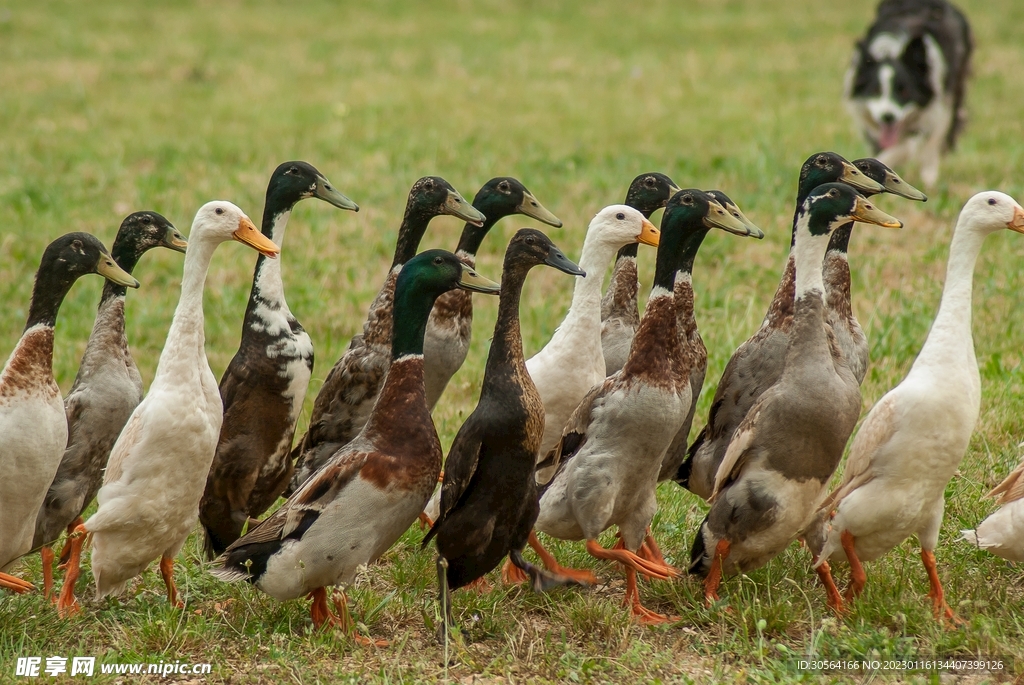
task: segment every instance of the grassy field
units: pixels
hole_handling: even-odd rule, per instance
[[[309,160],[363,208],[356,216],[310,200],[294,211],[283,255],[288,301],[316,344],[317,363],[301,431],[322,378],[356,331],[386,272],[408,188],[420,175],[441,174],[468,197],[494,175],[516,175],[566,224],[548,233],[574,259],[591,215],[622,197],[632,176],[651,169],[668,173],[681,185],[725,189],[768,234],[762,243],[711,235],[695,266],[698,322],[710,352],[708,379],[695,422],[699,428],[725,361],[759,323],[784,264],[798,166],[811,152],[832,148],[851,159],[868,153],[840,106],[841,81],[853,41],[872,18],[871,3],[763,3],[752,0],[624,3],[458,2],[295,3],[183,2],[161,4],[0,1],[0,355],[9,354],[22,330],[39,255],[50,240],[70,230],[92,231],[109,245],[125,213],[154,208],[186,231],[197,208],[209,199],[231,199],[258,220],[269,173],[284,159]],[[682,617],[679,623],[654,630],[636,626],[621,606],[622,574],[589,558],[579,544],[552,545],[566,563],[593,568],[608,583],[595,589],[538,595],[497,583],[488,594],[458,593],[454,605],[468,638],[445,651],[432,641],[435,585],[432,555],[418,550],[422,533],[413,528],[349,593],[365,632],[394,642],[388,650],[363,649],[340,635],[311,633],[306,602],[277,603],[249,587],[223,585],[205,572],[194,536],[177,565],[187,609],[171,610],[152,568],[121,599],[92,606],[66,622],[38,595],[0,595],[0,682],[13,681],[16,656],[93,655],[105,662],[211,661],[214,674],[190,682],[386,682],[446,679],[463,682],[785,681],[817,678],[797,670],[795,657],[894,657],[985,654],[1009,657],[1024,674],[1024,573],[956,539],[993,509],[981,496],[1016,465],[1024,429],[1023,317],[1017,304],[1024,285],[1024,240],[1006,231],[988,239],[976,273],[974,332],[983,386],[982,415],[960,474],[947,488],[947,510],[937,555],[951,604],[968,625],[949,632],[934,622],[925,599],[927,584],[913,540],[867,568],[870,584],[848,618],[831,618],[804,551],[794,547],[765,568],[722,585],[729,611],[705,609],[695,579],[643,584],[646,605]],[[940,184],[923,207],[888,196],[880,205],[906,222],[903,232],[858,228],[851,251],[856,311],[872,343],[872,366],[863,388],[864,410],[905,375],[937,309],[952,224],[962,203],[976,191],[995,187],[1024,200],[1024,125],[1019,32],[1024,6],[1015,0],[963,1],[978,43],[969,98],[971,120],[958,152],[946,159]],[[128,296],[128,335],[146,383],[151,379],[178,294],[182,256],[165,251],[148,254],[135,272],[143,287]],[[206,288],[207,352],[218,378],[236,348],[255,255],[236,244],[219,249]],[[471,354],[434,414],[445,447],[474,405],[496,310],[495,300],[480,297]],[[70,388],[91,327],[101,279],[91,276],[75,286],[60,312],[55,370],[62,389]],[[561,319],[570,300],[570,278],[538,269],[527,284],[522,310],[527,355],[541,348]],[[671,483],[661,487],[654,531],[670,559],[683,566],[704,505]],[[504,220],[484,244],[478,269],[496,280],[504,244],[524,220]],[[431,224],[422,246],[454,248],[462,224],[444,217]],[[641,248],[641,281],[651,283],[654,251]],[[33,556],[15,572],[38,583],[40,562]]]

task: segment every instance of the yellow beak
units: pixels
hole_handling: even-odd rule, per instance
[[[641,232],[637,239],[639,243],[656,247],[660,244],[660,231],[648,219],[643,219],[642,228]]]

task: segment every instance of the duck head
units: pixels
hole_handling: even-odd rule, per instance
[[[122,221],[110,252],[120,266],[130,273],[141,256],[150,249],[161,247],[184,253],[187,247],[187,241],[171,222],[159,213],[151,211],[139,211],[129,215]]]
[[[820,185],[811,191],[799,210],[800,223],[806,226],[806,232],[815,237],[827,236],[835,229],[851,221],[874,224],[887,228],[899,229],[903,226],[902,222],[880,210],[854,188],[844,183],[833,182]]]
[[[426,218],[441,215],[451,215],[477,226],[483,226],[486,216],[467,202],[459,192],[444,179],[436,176],[428,176],[420,179],[411,187],[407,203],[406,215]]]
[[[50,243],[44,251],[37,272],[26,329],[37,324],[53,326],[61,303],[75,281],[83,275],[97,273],[114,284],[135,288],[139,287],[139,282],[119,266],[99,239],[89,233],[75,232],[60,237]]]
[[[272,175],[267,190],[266,205],[271,215],[290,210],[300,200],[308,198],[317,198],[340,209],[358,212],[359,208],[357,204],[337,190],[315,167],[305,161],[291,161],[280,164]]]
[[[756,238],[760,239],[764,237],[764,233],[745,216],[736,204],[723,192],[719,190],[709,190],[705,191],[709,196],[718,201],[725,210],[727,212],[737,219],[750,231],[749,235]]]
[[[648,172],[637,176],[631,183],[627,192],[625,203],[641,212],[647,219],[657,210],[664,207],[672,196],[681,189],[667,175],[656,172]]]
[[[893,170],[875,158],[861,158],[851,163],[867,177],[881,185],[884,191],[893,194],[912,200],[926,202],[928,197],[922,192],[915,188],[905,181]],[[871,191],[861,190],[863,194],[868,195]]]
[[[492,225],[502,218],[516,214],[524,215],[556,228],[562,226],[562,222],[541,204],[529,190],[517,179],[510,177],[497,177],[490,180],[479,190],[474,198],[473,206],[486,216],[486,223]]]
[[[611,205],[601,210],[591,221],[588,228],[588,237],[595,236],[598,241],[617,249],[631,243],[641,243],[657,247],[659,244],[660,232],[640,211],[626,205]]]
[[[1005,228],[1018,233],[1024,233],[1024,209],[1009,195],[996,191],[984,191],[973,196],[963,207],[956,226],[964,224],[987,233]]]
[[[547,235],[538,230],[530,228],[521,228],[513,237],[505,253],[504,269],[507,273],[510,269],[521,268],[528,269],[541,264],[547,265],[571,275],[580,276],[587,276],[585,272],[576,264],[567,258],[564,254],[550,239]]]
[[[266,257],[275,258],[279,255],[280,250],[274,242],[262,234],[244,212],[230,201],[210,201],[201,207],[194,218],[189,237],[194,244],[200,241],[214,244],[234,240],[247,245]]]
[[[875,193],[883,192],[882,185],[868,177],[855,166],[838,154],[833,152],[819,152],[809,157],[802,166],[800,174],[798,194],[798,204],[802,205],[808,194],[815,188],[825,183],[840,182],[847,184],[859,190]]]
[[[408,355],[422,355],[424,338],[427,321],[435,300],[442,294],[456,288],[487,294],[498,294],[499,285],[483,277],[464,264],[452,253],[442,250],[435,249],[422,252],[406,262],[399,273],[396,283],[394,301],[394,324],[392,344],[392,360]]]

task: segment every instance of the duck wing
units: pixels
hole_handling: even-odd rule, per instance
[[[436,534],[448,516],[457,506],[470,485],[478,466],[483,445],[482,441],[484,432],[481,422],[475,420],[475,411],[460,429],[453,443],[444,466],[444,477],[440,497],[439,514],[434,524],[424,537],[421,547],[425,547]]]
[[[537,471],[550,470],[550,478],[546,479],[538,494],[542,494],[547,487],[586,443],[595,405],[608,391],[619,374],[617,373],[591,389],[572,413],[564,426],[561,438],[542,461],[537,466]]]

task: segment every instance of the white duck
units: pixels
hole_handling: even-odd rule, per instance
[[[578,265],[587,275],[577,278],[570,309],[546,346],[525,362],[527,369],[536,386],[544,406],[545,427],[538,458],[542,460],[560,439],[566,421],[586,394],[597,384],[604,380],[606,368],[602,348],[601,300],[604,275],[618,250],[628,244],[638,242],[657,247],[659,240],[659,230],[637,210],[626,205],[611,205],[601,210],[589,224]]]
[[[43,253],[36,276],[27,323],[20,339],[0,374],[0,433],[3,445],[0,451],[0,557],[0,569],[6,568],[16,559],[31,550],[36,516],[60,462],[68,436],[68,427],[60,391],[52,371],[54,332],[59,307],[78,277],[97,272],[118,285],[138,287],[138,282],[119,267],[99,240],[88,233],[68,233],[49,244]],[[0,586],[19,593],[33,588],[30,583],[0,572]]]
[[[279,250],[237,206],[225,201],[214,201],[202,206],[194,218],[186,254],[180,299],[148,394],[134,411],[111,452],[103,484],[97,496],[99,510],[72,534],[71,557],[57,608],[63,613],[78,607],[74,595],[84,537],[93,537],[92,569],[99,598],[117,591],[158,557],[170,604],[180,606],[173,578],[173,560],[198,520],[198,507],[215,451],[222,422],[223,407],[216,382],[205,355],[203,291],[213,252],[220,243],[233,239],[249,245],[267,257],[276,257]]]
[[[1024,562],[1024,460],[1019,466],[1001,483],[985,497],[998,497],[995,503],[1004,505],[988,517],[974,530],[961,530],[964,539],[978,547],[1010,561]]]
[[[962,461],[980,410],[980,381],[971,328],[973,270],[985,236],[1005,227],[1024,234],[1024,209],[1008,195],[989,190],[975,195],[965,204],[954,229],[944,288],[938,312],[922,349],[905,380],[889,392],[871,409],[852,445],[841,485],[822,503],[821,514],[834,513],[816,564],[822,566],[826,560],[850,562],[851,583],[846,595],[848,602],[862,591],[866,578],[861,562],[877,559],[912,535],[917,535],[931,588],[930,595],[936,617],[958,621],[946,602],[936,568],[934,553],[943,516],[945,487]],[[814,535],[808,533],[808,543],[814,548]]]

